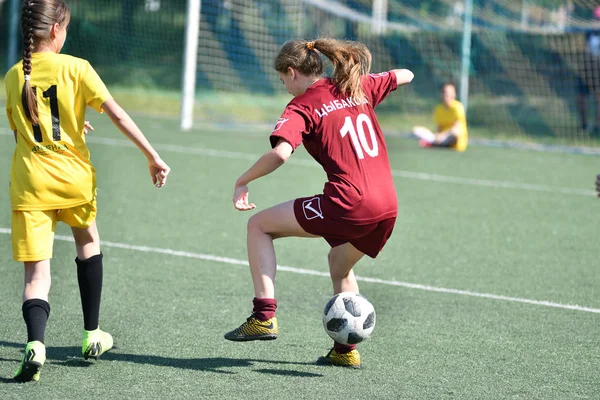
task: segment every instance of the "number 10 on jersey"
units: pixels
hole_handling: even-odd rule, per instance
[[[352,144],[359,159],[364,159],[364,155],[365,151],[370,157],[376,157],[378,154],[378,144],[376,138],[376,134],[372,122],[367,114],[361,113],[356,118],[356,123],[354,123],[351,116],[346,116],[344,124],[340,131],[342,138],[344,138],[349,133]],[[365,125],[369,133],[371,145],[368,142],[365,133]]]

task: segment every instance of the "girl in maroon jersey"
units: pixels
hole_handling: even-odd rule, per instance
[[[266,153],[236,181],[233,202],[237,210],[252,210],[256,206],[248,201],[248,183],[274,171],[284,163],[301,143],[326,172],[328,179],[321,194],[288,201],[255,214],[248,220],[247,235],[248,257],[255,293],[253,314],[241,326],[225,335],[226,339],[236,341],[276,339],[278,331],[274,287],[276,264],[273,239],[285,237],[322,237],[332,246],[328,259],[334,293],[360,291],[352,267],[365,255],[375,258],[391,235],[397,214],[397,200],[384,138],[373,110],[390,92],[412,80],[413,73],[405,69],[369,75],[372,54],[362,43],[329,39],[318,39],[314,41],[295,40],[285,43],[275,60],[274,67],[284,85],[294,97],[285,109],[270,136],[272,150]],[[319,360],[324,363],[353,367],[360,367],[360,357],[355,345],[334,344],[333,350]],[[332,78],[323,78],[323,54],[333,65]]]

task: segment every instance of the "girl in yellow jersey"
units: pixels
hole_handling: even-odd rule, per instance
[[[446,82],[441,87],[441,95],[442,103],[436,106],[434,110],[434,120],[437,126],[437,133],[431,132],[428,128],[420,126],[414,127],[412,133],[420,139],[419,144],[423,147],[447,147],[461,152],[466,150],[468,142],[468,134],[465,111],[463,106],[456,98],[456,89],[453,83]]]
[[[65,41],[70,15],[67,5],[61,0],[26,0],[23,4],[21,23],[23,42],[23,59],[8,71],[5,78],[7,97],[6,111],[11,128],[15,133],[16,147],[11,169],[12,241],[14,260],[24,262],[25,278],[22,312],[27,327],[28,339],[23,359],[14,379],[22,382],[39,379],[39,372],[45,360],[44,333],[50,310],[48,295],[51,283],[50,266],[56,221],[65,222],[71,227],[77,252],[76,264],[84,319],[82,353],[85,358],[97,358],[113,346],[112,336],[98,328],[103,266],[96,222],[96,184],[95,173],[84,137],[87,124],[84,120],[87,105],[99,112],[105,111],[114,123],[146,156],[152,181],[158,188],[164,185],[170,170],[125,111],[114,101],[100,78],[88,62],[82,59],[59,54]]]

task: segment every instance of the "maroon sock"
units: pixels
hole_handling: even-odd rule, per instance
[[[261,321],[266,321],[274,317],[277,306],[277,301],[272,298],[253,298],[253,311],[255,318]]]
[[[340,343],[334,341],[334,345],[333,347],[335,351],[339,354],[344,354],[356,349],[356,345],[355,344],[347,345]]]

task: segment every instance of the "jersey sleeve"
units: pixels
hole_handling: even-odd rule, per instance
[[[83,60],[83,64],[81,72],[81,82],[86,104],[101,113],[103,104],[112,97],[102,80],[93,68],[87,61]]]
[[[365,76],[362,81],[364,92],[371,101],[371,104],[374,109],[379,104],[393,91],[397,89],[397,80],[395,74],[391,72],[384,72],[376,74],[370,74]]]
[[[280,139],[284,139],[286,141],[292,146],[294,150],[301,145],[305,135],[309,134],[312,123],[310,117],[304,109],[293,103],[290,103],[286,108],[277,122],[270,136],[270,142],[272,147],[276,146]]]
[[[10,127],[12,131],[18,130],[17,129],[12,116],[12,107],[11,92],[9,91],[8,84],[8,80],[6,76],[5,79],[5,87],[7,99],[6,97],[6,111],[7,117]]]

